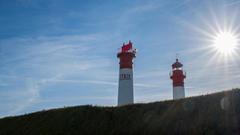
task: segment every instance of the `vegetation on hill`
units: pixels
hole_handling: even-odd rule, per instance
[[[136,135],[158,135],[175,134],[179,135],[183,134],[188,135],[192,135],[196,134],[203,135],[211,135],[215,134],[220,135],[222,134],[229,135],[235,134],[240,135],[240,89],[235,89],[230,91],[221,92],[209,95],[194,97],[172,101],[167,101],[144,104],[136,104],[117,107],[97,107],[88,105],[43,111],[21,116],[4,118],[0,120],[0,135],[91,135],[95,134],[98,135],[123,135],[127,134]]]

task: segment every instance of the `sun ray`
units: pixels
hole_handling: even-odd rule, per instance
[[[191,38],[192,41],[193,39],[196,43],[193,48],[188,50],[184,50],[182,54],[187,53],[187,55],[192,54],[198,54],[194,59],[194,60],[189,62],[189,65],[191,65],[191,68],[202,68],[194,73],[195,78],[204,78],[204,75],[210,71],[209,75],[213,77],[218,77],[216,78],[209,78],[208,82],[215,82],[217,78],[217,83],[220,83],[219,86],[222,85],[223,88],[225,84],[232,84],[233,72],[236,73],[236,70],[232,70],[232,67],[229,65],[233,65],[235,69],[240,66],[236,61],[239,57],[240,46],[239,44],[240,40],[240,26],[237,21],[239,14],[238,10],[231,9],[227,9],[227,7],[210,7],[205,11],[209,14],[196,13],[198,16],[198,20],[194,23],[187,20],[180,20],[182,24],[195,34]]]

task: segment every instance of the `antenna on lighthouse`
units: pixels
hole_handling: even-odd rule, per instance
[[[177,52],[176,55],[176,59],[178,59],[179,54]]]

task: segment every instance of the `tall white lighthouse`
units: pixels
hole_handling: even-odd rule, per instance
[[[119,79],[118,96],[118,106],[123,105],[130,104],[134,103],[133,90],[133,62],[132,62],[134,57],[135,59],[136,49],[134,49],[132,44],[130,40],[128,44],[126,44],[124,43],[117,55],[117,56],[120,60]]]
[[[172,64],[172,71],[170,77],[172,79],[173,83],[173,99],[176,99],[185,98],[184,80],[186,78],[186,74],[184,73],[182,68],[183,66],[178,60],[177,58],[176,61],[176,62]]]

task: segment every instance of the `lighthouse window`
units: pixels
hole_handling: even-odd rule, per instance
[[[120,74],[120,80],[130,80],[131,78],[130,74]]]

